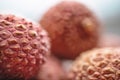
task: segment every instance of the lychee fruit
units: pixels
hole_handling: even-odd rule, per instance
[[[76,60],[73,64],[72,68],[71,68],[69,76],[69,80],[119,80],[120,78],[120,48],[99,48],[101,49],[96,49],[86,52],[84,52],[81,56],[76,59]]]
[[[99,22],[96,17],[87,7],[80,3],[75,1],[64,1],[57,4],[57,5],[49,9],[44,15],[40,21],[40,23],[48,32],[51,39],[51,49],[52,53],[59,57],[67,59],[73,59],[77,56],[82,52],[90,49],[95,47],[97,45],[99,34]]]
[[[18,17],[14,15],[10,14],[0,14],[0,80],[6,79],[7,80],[16,80],[14,79],[21,80],[28,80],[36,76],[40,68],[39,66],[43,65],[44,61],[46,57],[49,53],[49,47],[50,47],[49,43],[49,39],[45,30],[44,30],[38,25],[25,19],[25,18]]]
[[[46,63],[42,66],[38,76],[38,80],[66,80],[67,76],[66,77],[66,73],[62,65],[61,61],[52,55],[50,56],[48,56],[46,60]]]

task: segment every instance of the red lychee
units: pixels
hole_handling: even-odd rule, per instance
[[[52,55],[50,56],[48,56],[46,62],[42,67],[40,71],[38,76],[38,80],[66,80],[66,73],[62,65],[61,61]]]
[[[16,78],[17,80],[20,79],[24,80],[28,80],[31,78],[35,77],[37,74],[41,65],[43,64],[45,57],[49,52],[49,39],[46,32],[38,25],[25,19],[20,17],[15,17],[17,16],[13,15],[0,14],[0,79],[2,80],[4,79],[11,80]]]
[[[47,30],[51,39],[51,47],[52,53],[53,53],[57,56],[62,58],[73,59],[78,56],[81,52],[88,50],[95,47],[97,44],[99,35],[98,34],[100,25],[97,19],[91,11],[87,7],[82,4],[78,2],[72,1],[65,1],[61,2],[55,6],[49,9],[46,13],[42,18],[40,21],[41,25]]]

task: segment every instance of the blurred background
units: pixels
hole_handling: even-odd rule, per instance
[[[104,30],[104,32],[109,33],[120,34],[120,8],[119,10],[120,6],[120,0],[76,0],[86,5],[87,6],[97,15],[101,22]],[[12,13],[16,14],[21,15],[30,19],[35,20],[33,21],[38,21],[45,12],[52,6],[56,4],[61,1],[63,0],[0,0],[0,13]]]

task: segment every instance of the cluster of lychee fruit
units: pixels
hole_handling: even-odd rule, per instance
[[[12,14],[0,14],[0,80],[120,80],[120,47],[119,49],[120,43],[119,39],[117,37],[117,40],[110,37],[106,39],[106,36],[102,37],[101,32],[100,30],[101,26],[99,21],[92,11],[84,5],[78,2],[74,1],[63,1],[51,8],[45,13],[40,21],[39,20],[40,25],[24,18],[19,17]],[[62,63],[67,59],[74,61],[73,62],[72,66],[66,71],[62,64]],[[112,44],[111,42],[107,43],[106,42],[110,41],[111,38]],[[66,62],[66,66],[69,67],[67,64]],[[104,47],[105,48],[100,48],[100,47]],[[72,60],[76,59],[75,61]],[[112,48],[107,48],[110,47]]]

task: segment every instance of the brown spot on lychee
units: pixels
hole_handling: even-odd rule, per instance
[[[30,52],[32,48],[30,45],[25,46],[23,47],[23,51],[26,53]]]
[[[14,38],[9,38],[8,41],[9,44],[17,44],[17,40]]]
[[[82,25],[86,32],[88,32],[88,34],[92,32],[93,32],[93,31],[95,27],[95,26],[91,19],[90,18],[86,18],[82,21]]]
[[[33,38],[37,36],[37,33],[34,31],[30,30],[29,32],[29,36]]]
[[[17,24],[15,27],[16,29],[22,31],[26,30],[26,26],[21,24]]]
[[[23,46],[28,45],[29,41],[29,40],[25,38],[21,38],[20,40],[20,44]]]
[[[0,25],[3,26],[9,26],[11,23],[8,21],[4,20],[0,20]]]
[[[23,37],[24,33],[25,32],[18,31],[16,31],[13,33],[14,37],[18,37],[19,38]]]

